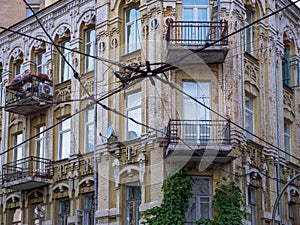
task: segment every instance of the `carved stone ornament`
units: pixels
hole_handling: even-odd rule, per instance
[[[18,47],[14,49],[12,53],[12,57],[13,57],[15,61],[20,60],[22,59],[23,55],[23,54],[22,50]]]
[[[57,34],[60,39],[64,38],[68,38],[70,34],[68,27],[64,26],[62,26],[58,29]]]
[[[83,21],[85,24],[87,26],[95,23],[94,19],[95,17],[95,12],[93,11],[89,11],[87,12],[86,12],[83,18]]]
[[[33,45],[36,51],[37,50],[44,50],[45,48],[44,42],[42,41],[36,40]]]

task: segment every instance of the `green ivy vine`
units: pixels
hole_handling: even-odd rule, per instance
[[[192,178],[187,175],[188,168],[183,168],[178,172],[165,180],[162,186],[162,190],[164,193],[164,197],[160,206],[157,206],[147,210],[141,216],[143,220],[142,224],[147,225],[145,224],[154,225],[185,225],[185,213],[189,206],[188,200],[192,197],[192,191],[191,193],[192,187],[194,182]]]

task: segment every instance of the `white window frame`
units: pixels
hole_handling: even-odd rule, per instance
[[[95,148],[94,143],[94,109],[90,109],[85,111],[85,124],[84,137],[85,153],[94,151]],[[90,148],[90,143],[92,143],[92,148]]]
[[[185,1],[183,0],[182,3],[182,11],[183,9],[182,17],[183,21],[187,21],[185,17],[184,9],[193,9],[193,20],[191,20],[197,22],[198,20],[198,9],[206,9],[207,11],[207,17],[205,21],[198,21],[201,22],[208,22],[210,20],[209,15],[210,15],[209,6],[209,1],[207,1],[207,4],[201,4],[191,5],[185,4]]]
[[[66,48],[70,49],[70,43],[69,41],[65,41],[60,43],[61,48],[60,46],[61,51],[63,54],[64,58],[60,55],[59,58],[59,66],[60,64],[59,71],[59,83],[64,82],[71,79],[71,75],[72,69],[64,59],[66,59],[69,63],[72,63],[72,53],[71,51],[66,49]]]
[[[246,52],[250,54],[253,54],[253,26],[248,27],[250,28],[245,29],[244,37],[244,41],[245,51]],[[246,8],[245,21],[245,26],[246,26],[252,23],[254,15],[252,11],[251,11]]]
[[[186,213],[187,222],[195,222],[194,220],[197,220],[201,218],[207,216],[210,220],[212,217],[212,179],[211,177],[201,176],[192,176],[192,177],[195,181],[195,182],[192,189],[193,196],[189,199],[189,208]],[[199,195],[200,194],[194,193],[197,191],[202,190],[197,184],[196,180],[197,181],[198,179],[199,183],[205,183],[200,181],[202,180],[202,181],[206,180],[208,184],[208,185],[207,189],[208,193]],[[208,211],[208,215],[201,215],[201,208],[203,207],[207,207]],[[195,218],[188,218],[188,216],[191,216]],[[194,214],[193,216],[193,212],[190,211],[195,210]],[[208,199],[208,201],[204,201],[204,199]],[[192,219],[193,221],[188,221]],[[208,208],[207,206],[208,203]]]
[[[198,103],[189,97],[183,94],[182,117],[184,122],[183,127],[183,132],[182,130],[184,140],[190,143],[202,143],[204,144],[208,142],[210,138],[210,128],[209,123],[210,117],[210,113],[209,109]],[[182,82],[183,87],[182,88],[183,92],[188,94],[202,103],[206,106],[210,108],[210,82],[202,81],[203,82],[187,81]],[[192,88],[197,93],[191,93],[190,91]]]
[[[44,158],[45,160],[45,156],[46,136],[44,130],[45,132],[46,127],[45,125],[41,125],[43,126],[36,127],[36,134],[40,134],[36,137],[35,142],[35,156],[39,158],[36,163],[35,168],[36,171],[35,172],[45,173],[45,164],[43,161]]]
[[[22,159],[23,149],[23,145],[21,145],[19,146],[14,148],[12,158],[13,162],[15,162],[21,159]],[[14,146],[18,145],[23,142],[23,133],[18,133],[13,136],[14,138]]]
[[[14,64],[14,76],[15,78],[23,76],[22,75],[23,66],[22,62],[18,62]]]
[[[35,58],[36,66],[36,75],[41,74],[47,74],[47,66],[45,52],[39,52],[41,53],[37,53]]]
[[[140,110],[140,118],[132,118],[139,122],[141,122],[142,118],[142,94],[141,90],[138,90],[138,91],[127,93],[125,96],[125,106],[126,104],[125,113],[126,116],[131,118],[132,116],[130,115],[131,113],[132,112]],[[125,129],[126,139],[127,140],[129,140],[140,137],[142,132],[142,126],[135,123],[129,119],[126,119]],[[135,94],[139,95],[137,99],[132,103],[133,105],[134,106],[129,106],[129,100],[130,96],[137,95]],[[131,137],[129,134],[130,131],[135,132],[136,136],[137,137]],[[131,124],[137,128],[133,130],[129,130],[130,124]]]
[[[125,11],[125,53],[127,54],[138,50],[141,49],[142,30],[141,29],[141,21],[139,9],[139,5],[137,5],[135,6],[130,8],[126,10]],[[136,12],[136,17],[132,20],[130,21],[127,15],[131,13],[129,12],[133,10],[135,14]],[[131,43],[131,40],[129,38],[130,27],[132,27],[133,35],[133,40]]]
[[[292,148],[291,135],[291,124],[290,122],[285,120],[284,123],[284,144],[285,152],[288,154],[285,154],[285,157],[287,161],[291,161]]]
[[[70,118],[66,119],[64,118],[59,121],[64,120],[64,121],[60,123],[58,127],[59,127],[58,132],[58,160],[66,158],[70,156],[71,144],[71,120]],[[63,149],[64,145],[64,143],[66,144],[64,140],[64,138],[69,134],[70,143],[69,144],[67,147],[69,149]],[[69,127],[63,127],[67,125],[69,125]]]
[[[85,54],[88,55],[95,55],[95,50],[96,36],[96,32],[94,28],[93,29],[89,29],[85,31]],[[85,73],[92,71],[94,71],[94,67],[95,59],[91,57],[87,56],[85,56],[85,64],[84,69],[85,67]]]
[[[254,98],[246,94],[245,97],[245,129],[250,132],[253,133],[254,133],[255,124],[254,121],[255,114],[254,111]],[[247,139],[249,140],[253,140],[253,135],[252,135],[247,132],[245,134]],[[251,107],[248,107],[246,103],[248,101],[249,101],[249,106]],[[251,119],[246,119],[249,118]],[[248,123],[248,127],[247,125]]]

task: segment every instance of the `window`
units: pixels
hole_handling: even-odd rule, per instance
[[[247,95],[245,95],[245,129],[251,133],[255,132],[254,131],[254,99]],[[247,132],[246,133],[246,138],[250,140],[253,140],[253,136]]]
[[[95,29],[90,29],[92,30],[87,30],[85,33],[85,54],[90,55],[95,55],[95,40],[96,36],[95,33]],[[89,72],[94,70],[94,59],[91,57],[86,56],[85,59],[85,72]]]
[[[39,204],[35,206],[34,211],[34,225],[42,225],[45,220],[45,204]]]
[[[58,145],[59,143],[58,150],[58,157],[59,161],[61,159],[68,158],[70,155],[71,134],[71,130],[70,128],[71,122],[70,118],[66,119],[62,119],[60,120],[65,120],[59,124],[58,139]]]
[[[36,75],[41,74],[47,74],[46,59],[45,53],[38,53],[36,56]]]
[[[44,132],[46,128],[45,126],[41,126],[36,128],[36,135],[38,135],[35,140],[36,146],[36,152],[35,156],[39,158],[44,159],[45,157],[45,144],[46,138],[45,133],[40,133],[43,132]],[[45,171],[45,165],[41,162],[44,160],[39,160],[36,162],[35,169],[36,171],[34,172],[39,172],[44,173]]]
[[[14,140],[14,146],[16,146],[18,147],[15,147],[12,153],[12,161],[16,163],[16,161],[22,159],[22,145],[18,146],[16,145],[18,145],[23,142],[23,134],[21,133],[19,134],[17,134],[13,136]]]
[[[26,18],[27,18],[33,15],[32,10],[30,8],[26,8]],[[35,8],[31,7],[33,10],[35,14],[39,11],[39,8]]]
[[[22,63],[18,63],[14,64],[14,77],[16,78],[17,77],[21,77],[21,72],[22,74],[23,67]]]
[[[10,219],[11,223],[9,224],[14,225],[21,225],[21,223],[22,213],[20,208],[14,208],[16,209],[11,209],[10,212]]]
[[[76,209],[76,220],[82,225],[90,225],[94,224],[94,217],[95,203],[94,194],[85,194],[84,197],[84,209],[82,210]]]
[[[211,218],[212,216],[212,194],[211,179],[212,178],[208,177],[192,176],[195,182],[193,186],[192,191],[193,196],[190,198],[189,203],[189,207],[186,213],[186,221],[189,223],[194,223],[194,222],[202,217],[207,218]]]
[[[138,225],[139,223],[139,207],[141,203],[141,190],[140,186],[126,186],[126,200],[125,211],[126,220],[125,224],[128,225]]]
[[[285,159],[289,161],[291,160],[291,156],[290,155],[292,154],[291,141],[291,123],[287,121],[284,121],[284,144],[286,155]]]
[[[125,38],[126,48],[125,52],[128,53],[135,51],[141,48],[141,26],[140,13],[138,8],[139,6],[138,5],[134,7],[125,11],[125,22],[126,20],[125,29]]]
[[[290,86],[291,77],[290,74],[290,52],[286,51],[285,50],[282,60],[282,75],[283,83],[286,85]]]
[[[210,135],[210,128],[209,124],[210,116],[209,110],[203,106],[204,105],[210,107],[210,82],[201,82],[183,81],[183,91],[199,101],[202,105],[192,99],[184,94],[183,95],[183,108],[182,112],[183,124],[183,136],[184,140],[190,143],[193,142],[203,142],[207,143],[209,139]]]
[[[126,110],[126,116],[135,120],[139,122],[141,122],[141,112],[142,114],[141,107],[141,91],[133,93],[126,95],[126,107],[125,112]],[[126,122],[126,139],[128,140],[140,137],[142,131],[142,127],[129,119],[127,119]]]
[[[58,225],[67,225],[67,219],[70,214],[70,200],[68,199],[61,199],[60,201],[59,199],[58,206]]]
[[[183,0],[182,3],[182,10],[183,10],[182,14],[182,18],[184,22],[183,37],[184,40],[188,40],[187,43],[191,44],[197,42],[203,42],[207,40],[208,29],[208,25],[204,23],[203,22],[209,21],[209,1],[207,0]],[[202,22],[196,25],[195,22]]]
[[[85,148],[85,152],[89,152],[94,151],[94,111],[92,108],[91,110],[87,110],[85,113]]]
[[[254,53],[253,52],[253,26],[251,26],[246,29],[245,30],[244,45],[245,43],[245,51],[250,54]],[[253,14],[250,10],[246,9],[246,10],[245,27],[253,22]]]
[[[296,207],[296,204],[293,202],[289,202],[288,205],[288,211],[289,221],[290,223],[288,224],[294,225],[295,223],[295,215],[296,209],[295,211]]]
[[[68,80],[71,79],[71,68],[65,60],[65,59],[70,63],[72,62],[71,51],[69,50],[70,48],[70,42],[66,41],[66,42],[61,43],[61,51],[64,56],[64,59],[60,54],[59,58],[60,62],[60,69],[59,74],[60,74],[59,78],[59,82],[63,82]]]
[[[250,210],[249,221],[250,219],[251,225],[256,225],[256,218],[257,214],[256,203],[256,195],[255,190],[257,190],[253,187],[248,187],[247,193],[248,197],[248,203]]]

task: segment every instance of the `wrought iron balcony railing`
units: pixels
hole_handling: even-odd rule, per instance
[[[218,41],[220,42],[215,43],[214,46],[223,46],[228,44],[227,33],[228,35],[228,25],[227,21],[213,22],[209,22],[187,21],[173,21],[169,24],[166,39],[169,44],[182,45],[194,45],[199,46],[209,44]]]
[[[52,179],[53,173],[53,165],[51,160],[32,156],[21,159],[2,165],[2,182],[3,186],[7,188],[11,188],[21,190],[30,189],[38,186],[42,186],[48,183]]]
[[[200,146],[215,145],[230,145],[230,123],[225,120],[170,120],[168,126],[169,144],[176,144],[180,143],[183,145],[187,145],[186,148],[197,146],[202,147]]]

